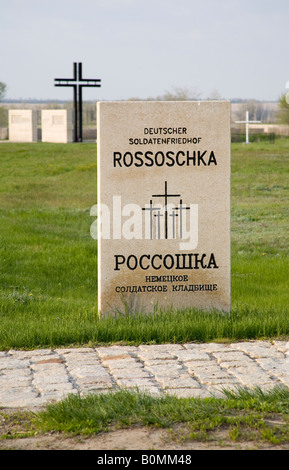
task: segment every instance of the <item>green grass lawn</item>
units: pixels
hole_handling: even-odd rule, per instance
[[[90,237],[90,226],[94,219],[90,215],[90,209],[96,202],[96,144],[23,144],[1,143],[0,148],[0,242],[0,349],[38,348],[84,344],[100,344],[116,342],[143,343],[231,340],[285,337],[289,336],[289,267],[288,263],[289,193],[289,139],[279,139],[274,143],[232,144],[231,222],[232,302],[231,314],[224,315],[219,312],[199,312],[192,309],[153,313],[148,316],[135,316],[99,319],[97,312],[97,241]]]
[[[219,450],[226,445],[234,450],[245,444],[247,449],[261,450],[264,445],[270,448],[289,444],[289,427],[288,414],[289,394],[288,389],[280,388],[265,392],[257,388],[253,390],[237,390],[233,392],[225,391],[225,398],[177,398],[169,395],[157,397],[135,391],[123,390],[101,394],[90,394],[84,397],[72,394],[60,402],[50,404],[39,412],[0,412],[1,424],[0,448],[5,449],[5,441],[18,439],[33,438],[38,442],[43,434],[47,439],[56,432],[61,443],[66,437],[74,437],[79,443],[79,436],[88,440],[89,437],[112,430],[117,430],[135,426],[145,426],[151,431],[155,429],[167,429],[165,442],[182,449],[182,445],[187,445],[186,449],[196,441],[219,446]],[[52,449],[49,440],[45,449]],[[16,443],[12,448],[18,448]]]
[[[287,443],[289,439],[288,406],[289,400],[289,391],[283,388],[277,388],[269,392],[263,392],[259,389],[251,390],[237,390],[233,392],[225,391],[225,397],[219,399],[214,397],[205,399],[191,398],[177,398],[173,396],[155,397],[147,394],[122,390],[106,394],[92,394],[83,399],[76,395],[71,395],[60,403],[49,406],[36,417],[37,426],[45,432],[54,431],[91,435],[107,430],[114,425],[123,428],[134,425],[142,425],[173,429],[175,424],[185,424],[184,428],[176,433],[175,439],[180,442],[188,442],[196,440],[209,442],[217,430],[224,429],[227,434],[222,438],[237,442],[245,440],[255,442],[269,442],[273,444]]]

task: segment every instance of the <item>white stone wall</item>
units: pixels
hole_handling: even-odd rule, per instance
[[[73,112],[61,109],[56,110],[42,110],[41,114],[42,136],[42,142],[66,143],[73,141],[73,130],[72,113]]]
[[[12,142],[37,142],[37,112],[34,110],[20,110],[9,110],[9,140]]]

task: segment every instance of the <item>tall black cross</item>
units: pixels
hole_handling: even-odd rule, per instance
[[[73,87],[74,99],[74,123],[75,121],[74,130],[74,142],[82,142],[82,87],[100,87],[100,79],[84,79],[82,76],[82,63],[74,63],[73,66],[74,74],[73,78],[68,79],[66,78],[55,78],[54,80],[56,81],[55,86],[62,87]]]
[[[165,181],[165,190],[164,194],[160,194],[152,195],[152,197],[164,197],[165,201],[165,239],[169,238],[168,237],[168,207],[167,209],[168,199],[170,197],[179,197],[182,195],[178,194],[169,194],[167,191],[167,181]]]

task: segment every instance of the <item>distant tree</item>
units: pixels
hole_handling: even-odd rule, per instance
[[[173,91],[167,91],[162,95],[158,97],[157,96],[157,100],[172,101],[180,101],[197,100],[199,99],[201,94],[200,93],[197,89],[198,88],[176,87],[172,87]]]
[[[172,87],[172,91],[167,91],[162,95],[155,97],[149,97],[144,101],[183,101],[198,100],[200,97],[201,93],[196,88],[176,87]],[[142,99],[135,97],[133,97],[128,99],[128,101],[138,101]]]
[[[220,94],[217,89],[213,89],[209,95],[207,99],[210,100],[221,100],[222,98]]]
[[[263,114],[263,109],[262,104],[253,99],[251,99],[242,104],[239,109],[237,113],[238,120],[240,120],[245,119],[246,115],[245,116],[246,111],[249,111],[249,118],[252,120],[258,120],[262,121],[264,117]]]
[[[289,125],[289,105],[286,100],[286,95],[284,94],[282,94],[279,99],[279,103],[277,115],[277,120],[278,118],[279,123]]]
[[[128,101],[142,101],[142,99],[138,97],[131,97],[126,100]],[[151,100],[149,97],[147,100]]]
[[[7,85],[5,83],[1,82],[0,83],[0,100],[1,102],[4,97],[6,93],[7,89]]]
[[[0,107],[0,127],[7,127],[8,125],[8,111],[2,107]],[[4,97],[6,93],[7,87],[5,83],[1,82],[0,83],[0,103]]]
[[[236,118],[239,120],[244,120],[246,116],[246,111],[249,111],[249,118],[252,120],[257,120],[263,123],[274,122],[276,121],[276,111],[275,107],[271,107],[266,103],[251,99],[252,100],[245,101],[241,104],[236,112]]]

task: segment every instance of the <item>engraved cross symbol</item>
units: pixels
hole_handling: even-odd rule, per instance
[[[179,205],[175,205],[172,209],[172,213],[169,214],[170,207],[168,207],[168,202],[169,198],[173,198],[180,197],[180,194],[172,194],[168,192],[168,185],[166,180],[165,183],[165,189],[163,194],[153,194],[152,198],[164,198],[164,204],[165,202],[164,210],[164,214],[161,214],[161,208],[153,206],[153,200],[151,199],[149,206],[141,209],[145,211],[149,211],[150,219],[150,238],[153,239],[153,217],[157,218],[157,238],[160,239],[161,238],[160,233],[160,217],[164,217],[164,223],[165,239],[168,239],[168,217],[172,217],[172,233],[174,239],[176,236],[176,225],[177,227],[176,219],[179,215],[179,225],[180,229],[179,234],[182,239],[183,231],[183,211],[190,210],[190,207],[186,207],[183,203],[182,199],[179,200]],[[156,211],[155,216],[152,212]]]
[[[154,197],[164,197],[165,205],[165,239],[169,238],[168,237],[168,206],[167,208],[168,202],[168,198],[173,197],[179,197],[182,195],[178,194],[169,194],[167,190],[167,181],[165,181],[165,189],[164,194],[156,194],[151,196]]]
[[[142,209],[143,211],[148,210],[150,213],[150,237],[152,240],[153,236],[153,211],[159,211],[159,208],[154,208],[152,204],[152,200],[150,200],[150,204],[148,208],[147,207]]]
[[[176,206],[176,210],[179,210],[180,212],[180,238],[182,238],[182,230],[183,220],[183,216],[182,211],[185,210],[190,210],[190,207],[185,207],[182,202],[182,199],[180,199],[180,204],[177,208]]]

